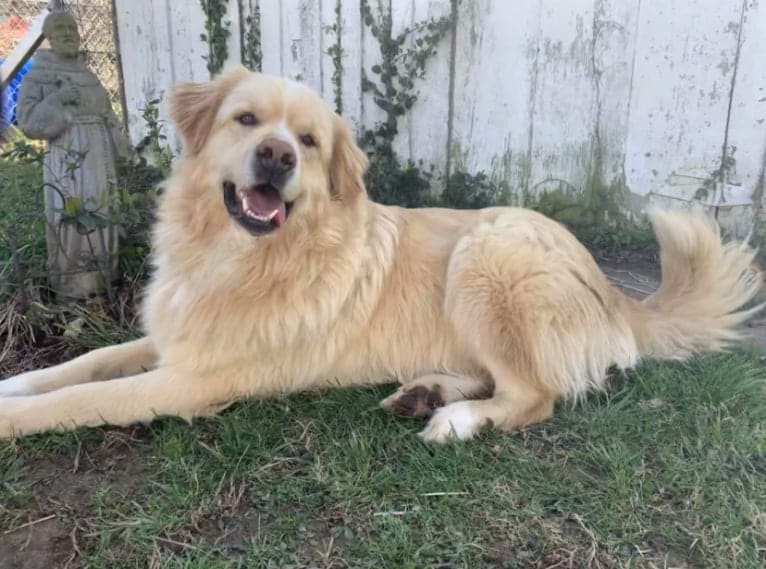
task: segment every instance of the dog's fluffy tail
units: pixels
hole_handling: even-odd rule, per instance
[[[754,297],[762,287],[763,275],[754,263],[755,251],[745,242],[722,243],[718,225],[710,219],[699,214],[683,213],[653,212],[652,223],[660,246],[662,277],[661,287],[643,302],[629,301],[629,319],[637,341],[640,355],[662,359],[684,359],[693,354],[724,349],[743,336],[737,326],[758,311],[763,305],[742,309]]]

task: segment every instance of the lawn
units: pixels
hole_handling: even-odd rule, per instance
[[[298,395],[277,401],[240,403],[217,418],[196,421],[192,426],[171,418],[133,429],[82,429],[75,433],[39,436],[0,445],[0,567],[148,567],[392,567],[763,567],[766,560],[766,405],[762,356],[744,351],[681,364],[644,364],[630,374],[614,378],[607,393],[593,395],[577,407],[561,406],[551,421],[515,435],[486,432],[476,441],[439,447],[425,445],[414,436],[423,423],[386,416],[376,405],[393,387]]]
[[[42,171],[39,165],[21,163],[0,158],[0,267],[4,267],[10,257],[9,235],[15,238],[21,250],[21,255],[26,258],[37,257],[45,254],[44,231],[42,220]]]
[[[763,356],[754,350],[702,358],[686,364],[646,363],[627,375],[614,377],[606,393],[593,394],[578,406],[561,405],[552,420],[519,433],[484,432],[476,441],[439,447],[425,445],[415,436],[423,422],[390,417],[377,407],[394,386],[303,394],[279,400],[240,402],[218,417],[187,424],[170,418],[129,429],[88,429],[0,443],[0,569],[69,567],[116,568],[321,567],[382,568],[459,567],[667,567],[756,568],[766,566],[766,405]],[[23,258],[33,268],[44,255],[41,225],[19,221],[19,212],[37,211],[32,189],[41,184],[38,167],[0,161],[0,236],[14,229],[25,246]],[[29,345],[1,363],[0,371],[39,365],[136,334],[129,322],[118,328],[107,314],[67,310],[56,316],[64,324],[76,316],[84,327],[75,337],[45,336],[46,362],[40,361],[41,345]],[[8,242],[1,242],[0,261],[3,279],[9,276]],[[8,334],[0,329],[0,346]]]

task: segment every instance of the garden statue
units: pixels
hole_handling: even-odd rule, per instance
[[[52,289],[59,295],[72,298],[82,298],[102,292],[113,277],[117,267],[117,229],[110,221],[111,202],[116,190],[118,158],[127,156],[128,145],[105,89],[80,56],[80,38],[75,18],[67,11],[55,11],[47,16],[43,24],[43,34],[52,49],[37,51],[34,64],[22,81],[17,110],[18,126],[27,137],[48,141],[44,162],[46,237],[48,255],[48,267]]]

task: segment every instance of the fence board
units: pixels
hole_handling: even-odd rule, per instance
[[[436,47],[436,54],[429,58],[426,65],[425,79],[415,81],[415,88],[417,99],[412,109],[401,122],[400,135],[395,142],[395,149],[401,158],[411,160],[416,163],[421,163],[427,168],[433,168],[436,175],[445,176],[449,110],[450,37],[448,33]],[[400,12],[396,21],[400,27],[412,27],[417,23],[451,16],[451,0],[432,0],[422,1],[414,0],[408,4],[402,4],[408,8]],[[415,38],[411,36],[410,45]]]
[[[224,65],[224,69],[241,63],[241,50],[242,50],[240,29],[244,22],[240,22],[240,12],[238,0],[227,0],[226,20],[229,24],[229,35],[227,41],[227,56]],[[194,2],[188,2],[180,3],[169,0],[171,4],[182,5],[187,11],[192,12],[197,11],[192,9]]]
[[[260,32],[262,51],[263,55],[262,60],[262,71],[269,74],[282,75],[282,41],[281,2],[272,1],[262,1],[260,5]]]
[[[341,88],[342,114],[350,123],[356,133],[361,135],[362,125],[362,55],[363,25],[358,0],[340,0],[340,6],[341,32],[340,30],[342,70]]]
[[[729,182],[739,187],[739,192],[735,188],[721,197],[730,203],[734,201],[740,203],[753,197],[766,166],[766,66],[763,61],[766,50],[766,35],[764,29],[766,22],[766,2],[756,2],[746,0],[744,13],[740,55],[732,101],[727,144],[736,149],[732,155],[735,161],[733,170],[729,172]]]
[[[145,126],[141,116],[141,110],[149,101],[159,97],[172,83],[172,52],[169,34],[167,6],[166,1],[160,0],[153,2],[134,2],[130,0],[117,0],[116,7],[118,14],[118,31],[122,50],[123,78],[125,84],[126,114],[129,131],[132,140],[138,142],[145,133]],[[160,110],[162,118],[167,119],[167,112],[163,105]],[[174,134],[170,133],[171,140],[175,142]]]
[[[452,171],[461,170],[473,173],[483,171],[508,183],[517,194],[526,177],[531,131],[532,101],[534,93],[536,52],[540,13],[539,2],[516,3],[479,0],[475,2],[461,2],[458,13],[455,67],[452,154]]]
[[[200,35],[206,33],[205,15],[201,8],[195,9],[187,4],[183,4],[176,2],[164,2],[168,11],[167,16],[169,20],[168,27],[170,35],[171,49],[171,73],[173,81],[206,81],[210,76],[205,58],[208,54],[208,48],[206,44],[200,41]]]
[[[364,76],[379,85],[379,76],[372,72],[372,67],[381,63],[381,53],[379,43],[373,36],[370,26],[362,22],[361,39],[361,71]],[[372,92],[362,92],[361,103],[361,130],[372,129],[380,121],[385,120],[385,113],[376,105]],[[383,18],[388,14],[388,6],[373,0],[367,0],[377,25],[381,23]]]
[[[281,56],[282,60],[282,74],[287,77],[304,83],[321,93],[322,88],[321,79],[321,14],[319,10],[319,3],[315,0],[282,0],[280,4],[282,24]]]
[[[626,154],[626,180],[632,192],[641,195],[653,194],[670,198],[657,200],[657,204],[670,205],[678,199],[686,201],[693,198],[703,183],[720,165],[737,40],[731,24],[740,22],[741,1],[689,0],[685,2],[666,2],[659,6],[644,5],[640,11],[636,43],[636,56],[631,95]],[[715,200],[712,194],[707,199]]]

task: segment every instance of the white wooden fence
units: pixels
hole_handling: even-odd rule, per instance
[[[481,171],[508,181],[512,190],[537,190],[565,185],[582,189],[594,164],[594,149],[601,149],[598,174],[607,182],[623,182],[640,206],[655,203],[666,205],[695,203],[716,210],[723,224],[746,231],[762,199],[766,151],[766,0],[384,0],[369,0],[373,8],[391,10],[395,32],[422,20],[451,15],[455,24],[427,65],[425,79],[416,83],[419,96],[414,108],[401,122],[395,148],[400,156],[431,165],[441,174],[458,169],[474,173]],[[300,79],[319,91],[330,102],[334,101],[333,62],[328,50],[338,39],[331,29],[339,13],[343,70],[341,86],[343,113],[358,130],[375,125],[383,113],[362,90],[362,74],[380,62],[380,49],[360,15],[360,0],[230,0],[228,7],[231,34],[228,42],[229,64],[240,60],[243,23],[259,6],[263,71]],[[210,77],[206,68],[205,19],[198,0],[115,0],[131,137],[138,139],[142,131],[139,108],[177,81]],[[698,190],[715,181],[706,193]]]

